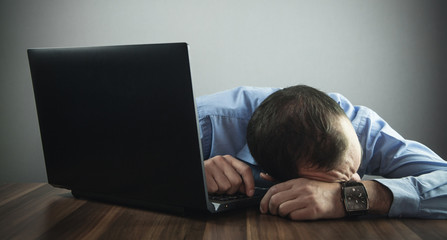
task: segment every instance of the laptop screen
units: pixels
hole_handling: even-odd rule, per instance
[[[81,195],[89,195],[121,200],[126,199],[157,205],[204,208],[206,204],[203,167],[189,63],[187,43],[160,44],[74,48],[29,49],[28,53],[48,178],[49,183],[56,186],[68,188]]]

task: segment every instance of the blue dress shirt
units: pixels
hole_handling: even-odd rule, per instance
[[[344,110],[355,130],[363,150],[362,160],[358,173],[362,178],[365,174],[381,176],[385,178],[376,180],[390,189],[394,197],[388,216],[393,217],[405,217],[434,218],[447,219],[447,163],[427,147],[417,142],[405,139],[391,128],[389,124],[369,108],[361,106],[354,106],[342,95],[334,93],[327,94],[336,101]],[[266,97],[280,88],[273,88],[239,87],[237,88],[197,98],[197,105],[203,154],[205,159],[218,155],[231,155],[250,164],[256,170],[256,163],[250,153],[246,143],[246,129],[251,116],[254,111]],[[262,181],[258,176],[259,168],[255,175],[256,184]]]

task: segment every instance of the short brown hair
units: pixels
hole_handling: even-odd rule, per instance
[[[264,100],[254,112],[247,129],[247,141],[251,154],[262,169],[278,180],[283,181],[299,177],[297,164],[306,164],[310,166],[329,170],[337,165],[347,147],[347,138],[335,127],[340,116],[346,116],[342,108],[331,98],[327,94],[309,86],[298,85],[291,87],[285,88],[274,93]]]

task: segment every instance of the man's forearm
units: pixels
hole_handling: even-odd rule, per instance
[[[366,189],[368,194],[369,204],[369,211],[371,214],[386,215],[387,215],[391,206],[393,200],[393,196],[391,191],[386,187],[378,182],[374,181],[362,181]]]
[[[374,180],[391,190],[393,196],[392,203],[388,215],[390,217],[406,217],[419,218],[442,219],[447,219],[447,210],[446,206],[447,198],[447,171],[443,170],[440,170],[417,176],[412,176],[401,178],[396,178],[390,179],[386,178]]]

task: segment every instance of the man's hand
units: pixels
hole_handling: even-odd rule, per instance
[[[254,192],[254,178],[252,174],[251,168],[246,164],[239,160],[229,155],[222,156],[216,156],[208,160],[204,161],[205,170],[207,185],[208,192],[213,193],[224,194],[233,194],[238,191],[244,193],[245,193],[249,196],[253,196]]]
[[[266,213],[268,212],[273,215],[278,215],[283,217],[287,217],[293,220],[310,220],[326,218],[340,218],[345,216],[345,212],[341,200],[341,189],[339,183],[331,183],[312,180],[304,178],[297,178],[276,185],[270,188],[263,198],[260,204],[260,209],[261,213]]]
[[[269,213],[289,218],[293,220],[309,220],[335,218],[340,218],[345,216],[345,212],[343,204],[341,200],[341,188],[339,183],[335,182],[324,182],[303,178],[299,178],[278,184],[270,188],[263,198],[260,204],[260,209],[261,213]],[[375,181],[362,181],[368,193],[369,205],[369,213],[374,214],[386,215],[389,211],[393,200],[393,196],[390,190],[381,184]],[[267,180],[266,176],[260,175]]]

